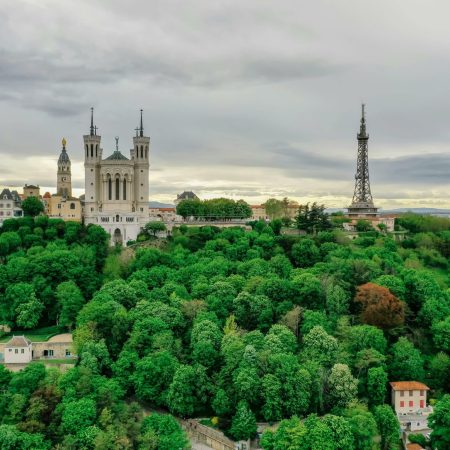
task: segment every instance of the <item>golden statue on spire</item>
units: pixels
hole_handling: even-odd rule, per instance
[[[62,146],[65,147],[67,142],[65,138],[63,136],[62,142]]]

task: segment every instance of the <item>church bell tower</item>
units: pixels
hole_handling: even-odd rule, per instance
[[[135,137],[133,139],[133,144],[134,148],[131,152],[132,158],[135,162],[135,193],[134,197],[136,200],[136,212],[142,214],[147,214],[149,202],[148,196],[149,194],[149,155],[150,137],[144,136],[143,119],[143,111],[141,108],[140,113],[140,126],[135,129],[136,133]]]
[[[72,196],[71,176],[71,162],[66,150],[66,140],[64,137],[62,140],[62,150],[58,160],[57,183],[57,194],[63,197],[68,198]]]
[[[97,128],[94,124],[93,113],[93,108],[91,108],[91,121],[89,134],[83,136],[85,161],[84,163],[85,171],[85,214],[87,216],[98,211],[98,203],[100,199],[100,164],[102,157],[102,149],[100,148],[101,136],[97,134]]]

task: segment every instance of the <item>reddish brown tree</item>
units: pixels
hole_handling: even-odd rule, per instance
[[[361,321],[367,324],[376,326],[383,329],[388,329],[404,324],[404,313],[405,307],[404,303],[391,293],[389,289],[373,283],[367,283],[358,287],[354,301],[361,304],[362,308],[361,315]]]

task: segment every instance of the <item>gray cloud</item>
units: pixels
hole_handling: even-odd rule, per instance
[[[331,203],[348,202],[353,190],[360,102],[367,102],[372,190],[376,196],[394,204],[396,199],[415,205],[418,200],[450,203],[449,102],[450,40],[446,18],[450,12],[448,1],[436,0],[434,9],[418,2],[409,5],[381,0],[370,5],[352,0],[343,5],[322,0],[316,2],[285,0],[275,3],[262,0],[215,2],[203,0],[182,3],[174,0],[139,1],[91,0],[5,0],[0,12],[0,151],[4,167],[0,175],[0,185],[22,185],[29,181],[52,187],[55,182],[54,164],[60,149],[59,140],[65,135],[72,160],[78,164],[74,178],[77,189],[82,187],[82,135],[87,131],[90,106],[94,106],[106,156],[112,151],[116,134],[125,148],[130,146],[139,108],[145,109],[145,125],[152,138],[151,196],[170,197],[183,188],[195,189],[205,195],[242,196],[252,201],[268,195],[322,198]],[[401,23],[389,17],[404,17]]]

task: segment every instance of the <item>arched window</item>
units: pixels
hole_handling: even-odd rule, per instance
[[[115,183],[115,194],[116,200],[119,200],[120,190],[120,182],[119,178],[116,178]]]
[[[95,156],[94,155],[93,144],[91,144],[91,157]]]
[[[75,209],[75,203],[71,203],[70,205],[70,209]]]
[[[89,151],[88,144],[86,144],[86,157],[89,157]]]
[[[116,222],[119,222],[119,215],[116,215]]]
[[[95,155],[97,158],[98,154],[98,144],[96,144],[95,151]]]
[[[109,194],[108,196],[109,200],[112,200],[112,182],[111,178],[109,178],[108,183],[108,190]]]
[[[141,155],[140,155],[142,159],[143,157],[143,147],[141,144],[140,152],[141,150]]]
[[[126,200],[126,196],[127,194],[126,190],[127,182],[126,177],[123,181],[123,200]]]
[[[139,148],[140,147],[136,146],[136,158],[139,158]]]

